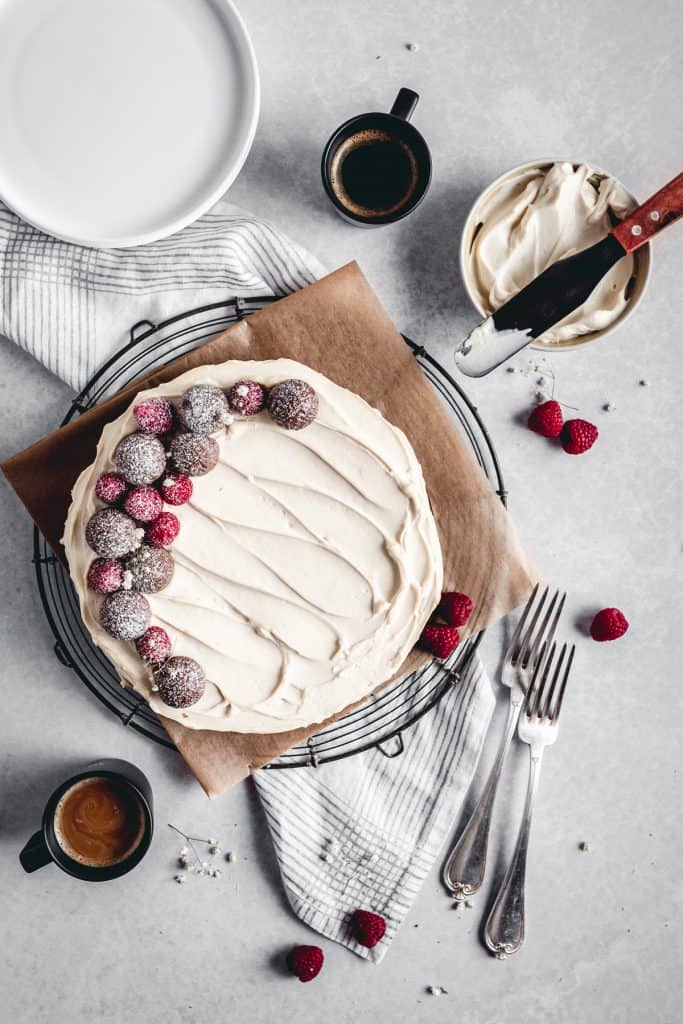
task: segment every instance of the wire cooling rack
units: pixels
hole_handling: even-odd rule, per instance
[[[376,746],[389,758],[403,752],[402,732],[433,707],[455,685],[465,671],[481,639],[481,633],[458,648],[447,662],[431,661],[416,672],[386,688],[302,744],[296,745],[267,767],[272,768],[312,766],[340,759]],[[174,746],[145,700],[133,690],[122,686],[112,665],[93,644],[81,618],[77,597],[67,572],[57,560],[38,530],[34,530],[34,561],[41,601],[55,638],[54,653],[124,725],[169,748]],[[69,408],[62,425],[139,378],[175,360],[243,318],[273,301],[272,297],[251,297],[203,306],[157,324],[144,320],[132,327],[128,343],[95,373]],[[501,471],[491,439],[476,409],[453,378],[427,351],[404,336],[422,371],[450,411],[455,424],[465,438],[496,492],[504,503],[506,498]]]

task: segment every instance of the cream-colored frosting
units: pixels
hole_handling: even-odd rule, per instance
[[[561,162],[550,166],[522,170],[506,178],[477,211],[480,226],[470,247],[471,272],[477,300],[486,314],[493,313],[553,263],[597,242],[610,231],[616,218],[621,219],[634,208],[634,204],[623,187],[612,178],[599,174],[587,166]],[[554,343],[605,328],[617,319],[627,303],[626,291],[634,271],[633,256],[629,255],[616,263],[595,288],[586,302],[542,335],[539,340]]]
[[[111,638],[99,624],[100,597],[87,587],[86,575],[94,554],[85,542],[85,524],[100,504],[93,491],[98,475],[113,469],[112,453],[121,437],[137,429],[131,408],[103,429],[95,461],[80,475],[74,488],[63,540],[85,623],[95,642],[116,667],[122,679],[147,698],[153,710],[192,728],[269,734],[319,722],[368,695],[398,670],[439,599],[442,583],[441,551],[420,465],[405,435],[362,399],[304,365],[285,359],[259,362],[230,361],[216,366],[201,366],[135,398],[163,396],[175,401],[191,384],[210,383],[227,390],[237,379],[251,378],[268,387],[291,376],[307,381],[318,393],[320,408],[314,424],[294,432],[278,426],[265,411],[253,417],[236,416],[216,437],[220,450],[220,463],[205,476],[194,478],[191,502],[173,509],[180,521],[180,533],[171,548],[176,570],[168,588],[148,596],[153,621],[170,634],[174,654],[188,656],[202,664],[209,682],[199,703],[182,711],[167,707],[153,688],[152,673],[138,657],[134,645]]]

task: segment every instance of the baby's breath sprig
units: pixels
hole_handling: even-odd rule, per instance
[[[218,878],[222,877],[221,869],[213,866],[211,861],[203,860],[195,844],[196,843],[206,846],[211,857],[221,854],[222,850],[219,842],[215,837],[203,838],[187,834],[177,827],[168,822],[168,826],[182,837],[187,845],[183,845],[178,852],[178,864],[189,874],[194,874],[198,876]],[[180,884],[186,881],[186,874],[176,874],[174,879]]]

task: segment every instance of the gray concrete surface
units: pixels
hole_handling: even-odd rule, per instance
[[[30,522],[7,486],[0,487],[2,568],[1,637],[3,683],[0,818],[3,1019],[14,1024],[45,1022],[238,1022],[457,1021],[461,1024],[634,1024],[643,1020],[671,1024],[681,1019],[681,838],[679,755],[681,739],[681,515],[680,402],[683,230],[675,227],[656,243],[651,286],[638,314],[609,339],[550,358],[559,397],[601,426],[600,444],[584,459],[569,458],[519,425],[532,400],[535,376],[499,374],[469,386],[499,449],[516,521],[548,578],[570,590],[566,632],[578,643],[576,670],[558,746],[547,756],[529,863],[528,942],[520,956],[501,964],[488,957],[478,937],[490,887],[471,910],[453,911],[434,869],[384,964],[374,968],[328,942],[324,974],[305,988],[280,972],[279,955],[286,945],[317,940],[286,908],[262,814],[249,784],[209,804],[176,756],[123,729],[55,658],[33,578]],[[241,0],[258,54],[263,82],[263,111],[253,151],[230,195],[240,204],[271,219],[333,267],[356,257],[399,326],[451,367],[451,345],[475,322],[456,270],[458,238],[467,208],[479,190],[507,167],[541,156],[585,159],[607,168],[642,196],[681,170],[680,119],[683,16],[675,0],[559,3],[431,0],[359,2]],[[28,878],[16,859],[51,789],[70,768],[96,755],[127,756],[150,774],[157,804],[158,835],[144,864],[124,881],[97,886],[76,883],[52,867]],[[394,227],[362,232],[338,220],[322,193],[317,164],[325,138],[342,119],[365,109],[388,107],[401,84],[416,88],[422,98],[414,119],[433,147],[434,177],[430,195],[414,216]],[[58,423],[70,398],[67,388],[5,341],[0,344],[0,456],[6,457]],[[195,880],[181,888],[172,882],[176,841],[166,821],[221,839],[240,856],[221,881]],[[490,886],[511,846],[526,765],[516,751],[496,817]],[[631,618],[630,633],[616,645],[595,645],[580,630],[587,611],[613,603]],[[494,667],[500,643],[488,637],[485,658]],[[444,985],[450,994],[438,999],[425,993],[428,985]]]

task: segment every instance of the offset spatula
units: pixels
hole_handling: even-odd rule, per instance
[[[482,377],[508,359],[584,303],[598,283],[616,262],[650,240],[666,226],[683,215],[683,172],[611,230],[601,241],[578,253],[554,263],[476,328],[461,344],[455,355],[457,367],[471,377]]]

